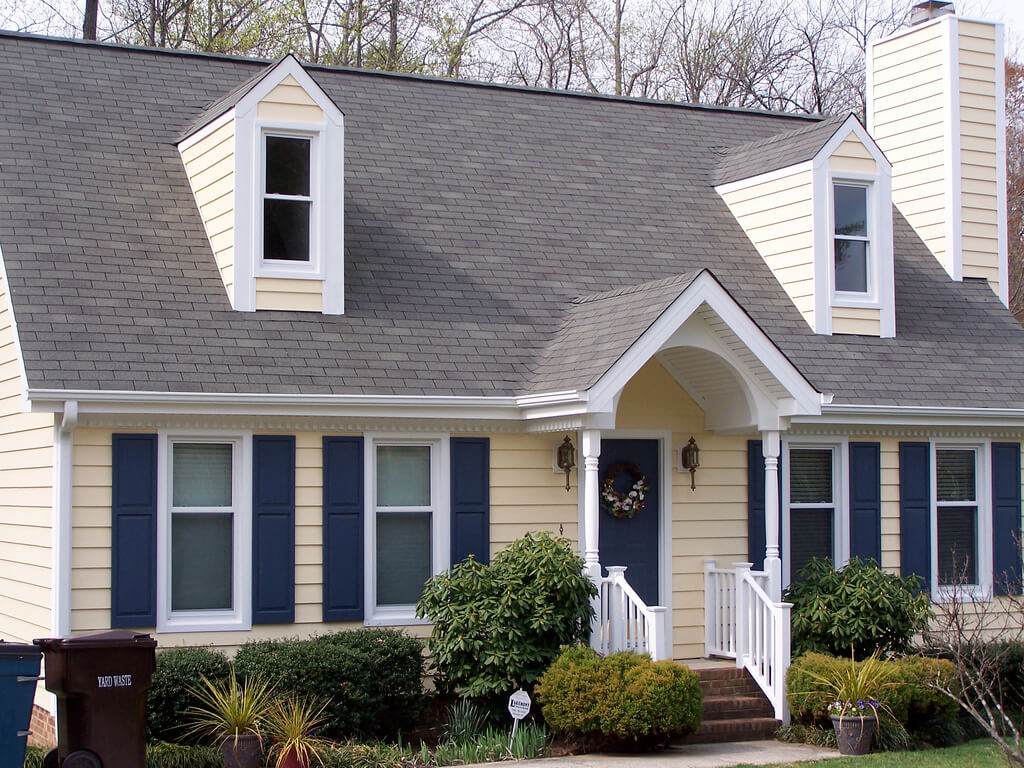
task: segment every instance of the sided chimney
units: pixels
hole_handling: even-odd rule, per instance
[[[951,3],[930,0],[913,7],[908,27],[869,45],[867,53],[867,119],[869,131],[893,165],[892,190],[894,203],[953,279],[985,278],[1005,305],[1008,300],[1006,209],[1006,159],[1003,24],[958,18]]]

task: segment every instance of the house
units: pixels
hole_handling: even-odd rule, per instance
[[[780,679],[788,659],[788,616],[780,592],[809,557],[875,557],[886,569],[920,575],[936,600],[947,593],[959,555],[981,599],[1013,586],[1021,518],[1021,442],[1024,438],[1024,333],[1007,310],[1002,29],[931,2],[917,11],[924,19],[869,48],[868,125],[851,116],[822,118],[566,93],[304,65],[291,57],[269,62],[0,33],[0,226],[3,395],[0,422],[0,634],[13,641],[126,627],[154,632],[161,645],[221,645],[365,625],[419,626],[413,609],[424,579],[470,554],[483,560],[530,529],[552,529],[574,540],[604,592],[595,643],[645,648],[662,657],[738,656],[782,711]],[[609,480],[617,494],[646,487],[642,509],[600,503]]]

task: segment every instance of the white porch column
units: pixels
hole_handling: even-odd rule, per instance
[[[602,576],[599,559],[599,482],[598,469],[601,445],[601,430],[582,430],[582,450],[584,458],[584,558],[586,570],[596,585]]]
[[[764,567],[769,577],[769,595],[774,602],[781,602],[782,584],[782,567],[780,554],[779,507],[779,460],[781,444],[779,431],[764,431],[762,435],[762,444],[765,461],[765,519],[766,547]]]

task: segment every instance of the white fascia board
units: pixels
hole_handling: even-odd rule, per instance
[[[962,209],[961,178],[962,174],[960,142],[959,65],[959,45],[957,19],[952,13],[940,18],[946,25],[942,31],[942,40],[945,65],[943,75],[946,98],[943,107],[943,117],[946,140],[944,151],[945,177],[945,267],[953,280],[961,281],[963,277],[962,246]]]
[[[820,416],[796,415],[792,417],[792,424],[880,425],[887,426],[1024,428],[1024,409],[925,406],[822,404]]]
[[[812,169],[812,161],[808,160],[800,163],[736,181],[722,184],[714,187],[715,191],[721,196],[736,191],[767,183]]]
[[[784,355],[709,272],[704,270],[694,280],[589,390],[591,403],[597,405],[608,403],[661,348],[694,312],[706,302],[801,406],[801,413],[820,414],[820,394]]]
[[[234,108],[230,108],[224,113],[203,126],[179,142],[177,146],[180,155],[182,153],[220,128],[229,123],[235,119]]]

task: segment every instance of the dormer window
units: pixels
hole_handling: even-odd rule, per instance
[[[312,189],[312,137],[264,135],[263,249],[263,261],[311,262],[311,220],[314,215]]]
[[[870,281],[869,274],[870,243],[868,224],[868,188],[864,185],[835,183],[833,198],[834,238],[834,288],[837,293],[868,294]]]

